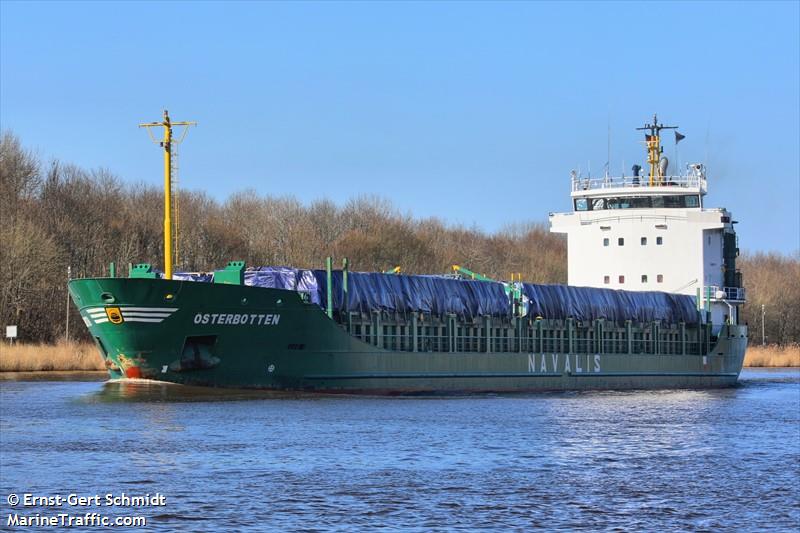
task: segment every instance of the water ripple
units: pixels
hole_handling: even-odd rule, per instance
[[[180,387],[63,382],[0,382],[0,492],[50,494],[161,493],[167,496],[167,506],[141,509],[152,529],[161,531],[260,530],[314,531],[380,529],[389,531],[514,530],[749,530],[796,530],[800,517],[800,372],[748,371],[737,388],[713,391],[640,391],[440,398],[373,398],[267,394],[236,391],[187,390]]]

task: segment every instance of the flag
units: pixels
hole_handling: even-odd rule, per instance
[[[676,144],[680,142],[681,140],[685,138],[685,135],[680,134],[676,129],[675,134],[675,142]]]

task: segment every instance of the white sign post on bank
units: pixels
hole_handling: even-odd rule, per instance
[[[17,326],[15,325],[8,325],[10,326],[6,326],[6,336],[9,340],[10,344],[14,345],[13,344],[14,340],[17,336]]]

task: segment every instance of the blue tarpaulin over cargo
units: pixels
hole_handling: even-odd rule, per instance
[[[585,321],[602,318],[619,323],[628,320],[646,322],[657,320],[672,323],[684,322],[689,323],[697,323],[697,317],[695,300],[692,296],[651,291],[641,292],[561,285],[522,284],[522,292],[529,300],[529,316],[560,319],[569,318]]]
[[[301,291],[309,294],[311,302],[322,306],[326,300],[321,293],[321,289],[313,270],[298,269],[287,267],[254,267],[246,270],[244,276],[245,285]]]
[[[333,309],[338,312],[348,311],[370,313],[374,310],[401,313],[420,312],[438,315],[450,313],[469,319],[481,316],[511,317],[511,306],[503,283],[456,279],[439,276],[382,274],[378,273],[348,272],[348,295],[345,302],[341,271],[333,271]],[[694,297],[653,291],[641,292],[561,285],[521,284],[522,293],[528,300],[528,316],[549,319],[573,319],[587,321],[601,318],[619,323],[629,320],[636,322],[649,322],[656,320],[672,323],[697,323],[697,316]],[[306,292],[310,301],[325,309],[327,304],[327,280],[325,271],[279,267],[255,267],[246,270],[244,276],[246,285]],[[173,278],[203,282],[211,281],[211,274],[177,273]]]
[[[368,313],[374,310],[400,313],[421,312],[435,314],[452,313],[469,319],[483,315],[510,316],[511,309],[502,284],[468,280],[462,280],[433,276],[390,275],[378,273],[349,272],[347,298],[345,302],[343,287],[343,275],[341,271],[333,271],[332,276],[333,309],[340,312],[348,311]],[[307,270],[282,267],[261,267],[245,271],[245,285],[286,289],[307,292],[311,301],[325,308],[327,304],[327,279],[325,270]]]
[[[213,273],[182,272],[175,272],[172,277],[175,280],[187,281],[204,282],[211,282],[213,279]],[[159,277],[163,277],[163,273],[156,271]]]

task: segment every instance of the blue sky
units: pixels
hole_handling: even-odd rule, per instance
[[[161,182],[161,155],[136,123],[158,120],[165,106],[174,120],[198,120],[181,149],[181,182],[188,188],[205,190],[219,199],[249,187],[270,195],[294,195],[305,203],[325,197],[340,203],[360,194],[376,194],[391,199],[401,210],[494,231],[510,222],[546,220],[548,212],[569,209],[569,171],[575,167],[600,175],[607,158],[607,132],[611,131],[611,169],[616,173],[646,159],[637,127],[657,113],[687,136],[680,144],[679,161],[706,161],[710,173],[708,205],[728,207],[739,221],[740,246],[747,250],[794,252],[800,248],[800,2],[694,3],[491,3],[469,2],[238,3],[6,2],[0,3],[0,124],[45,158],[53,157],[89,168],[106,167],[127,181]],[[674,144],[665,144],[665,154],[674,159]]]

